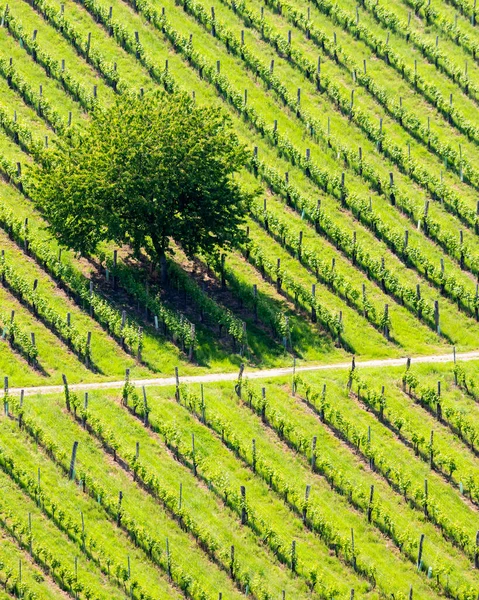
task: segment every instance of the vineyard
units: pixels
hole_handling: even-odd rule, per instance
[[[286,600],[377,598],[478,600],[479,590],[479,361],[461,360],[461,354],[479,349],[479,15],[475,0],[308,0],[217,0],[13,0],[0,0],[0,371],[4,399],[0,425],[0,598],[151,599],[161,598]],[[62,247],[50,233],[45,215],[34,205],[29,175],[72,130],[88,125],[94,112],[130,94],[140,98],[155,90],[186,92],[198,104],[224,110],[249,154],[240,183],[257,196],[248,208],[245,242],[219,255],[197,254],[193,259],[175,242],[167,260],[167,285],[149,256],[108,241],[90,257]],[[401,367],[362,367],[361,360],[400,359]],[[288,367],[290,375],[251,377],[253,371]],[[176,386],[156,386],[149,379],[176,377]],[[448,354],[448,361],[423,363],[414,358]],[[185,383],[185,377],[212,375],[208,383]],[[331,365],[327,370],[300,370],[313,365]]]

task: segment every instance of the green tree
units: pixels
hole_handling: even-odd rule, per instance
[[[213,253],[237,244],[244,235],[242,226],[246,209],[255,193],[244,190],[235,175],[247,162],[248,154],[232,129],[230,119],[217,108],[198,106],[185,94],[169,94],[157,92],[140,97],[131,95],[118,98],[113,107],[96,111],[87,127],[74,129],[50,151],[46,153],[43,165],[32,172],[31,195],[48,220],[50,230],[60,243],[85,255],[93,253],[101,241],[114,241],[119,244],[129,244],[137,256],[142,249],[156,262],[161,264],[163,282],[166,276],[166,257],[173,239],[190,257],[198,252]]]

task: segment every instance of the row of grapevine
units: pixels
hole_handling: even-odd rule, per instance
[[[439,502],[434,500],[420,487],[414,487],[410,479],[405,472],[395,466],[382,448],[375,448],[368,439],[367,433],[359,430],[356,425],[344,416],[344,412],[332,406],[323,393],[307,385],[300,377],[295,377],[295,384],[298,392],[304,391],[304,400],[318,415],[323,423],[327,425],[335,435],[348,442],[358,455],[377,472],[382,476],[391,488],[401,495],[419,512],[424,514],[428,520],[439,528],[445,538],[453,541],[471,560],[475,554],[475,540],[471,534],[452,522],[451,518],[441,508]],[[283,423],[284,430],[292,433],[288,437],[289,442],[299,450],[301,445],[305,454],[309,445],[307,440],[301,443],[302,436],[294,430],[292,426],[288,427]],[[461,598],[462,590],[456,590],[457,598]],[[441,462],[441,456],[436,452],[436,461]]]
[[[362,6],[384,27],[404,38],[414,46],[429,61],[435,64],[438,70],[443,73],[454,83],[461,89],[477,104],[479,103],[479,88],[468,76],[463,69],[454,64],[445,53],[440,50],[432,41],[427,40],[422,36],[414,31],[412,27],[406,22],[402,20],[384,6],[380,6],[373,0],[362,0]]]
[[[263,294],[259,293],[255,285],[251,286],[244,283],[238,279],[237,275],[233,269],[229,268],[227,264],[218,257],[208,257],[208,266],[212,268],[217,275],[224,277],[225,281],[237,298],[254,312],[255,318],[270,328],[273,335],[279,337],[286,347],[285,341],[291,336],[291,329],[288,318],[285,314],[283,310],[279,310],[274,307]]]
[[[357,383],[356,397],[359,402],[376,415],[380,422],[385,424],[402,442],[413,447],[414,452],[433,469],[443,474],[449,482],[453,482],[452,478],[457,468],[454,457],[447,455],[440,455],[430,441],[419,431],[413,430],[408,422],[387,406],[387,401],[383,392],[377,393],[355,372],[353,380]],[[476,505],[479,501],[479,486],[472,475],[468,475],[465,479],[466,486],[463,490]],[[404,381],[414,381],[413,377],[407,376]],[[353,387],[350,394],[354,395]],[[453,483],[459,488],[458,482]]]
[[[98,107],[99,103],[93,91],[89,92],[74,77],[67,69],[63,69],[60,62],[54,59],[46,52],[41,47],[38,39],[30,36],[25,32],[22,24],[15,19],[8,7],[4,9],[3,21],[5,26],[14,39],[21,41],[22,46],[33,59],[37,63],[45,70],[47,76],[58,80],[62,88],[86,111],[91,111]],[[63,129],[63,121],[56,111],[47,105],[50,115],[49,119],[56,130],[60,133]]]
[[[385,41],[376,36],[371,28],[357,20],[356,16],[348,12],[329,0],[313,0],[314,4],[322,14],[330,18],[332,22],[340,26],[352,36],[357,39],[361,39],[374,54],[378,58],[384,61],[387,66],[393,68],[413,89],[421,94],[427,102],[437,109],[442,116],[470,139],[475,139],[477,129],[455,106],[450,104],[450,99],[445,99],[437,86],[432,82],[419,75],[416,70],[408,66],[405,60]],[[457,172],[461,173],[461,155],[454,151],[451,147],[447,145],[453,153],[450,157],[448,153],[443,155],[446,168],[452,160]],[[433,133],[428,131],[429,137],[421,136],[423,140],[431,140],[431,145],[440,151],[439,141]],[[341,48],[342,55],[345,50]]]
[[[62,510],[58,510],[58,505],[53,499],[49,497],[44,487],[40,487],[37,480],[16,465],[15,459],[2,448],[0,452],[0,469],[21,489],[23,493],[36,503],[48,519],[75,544],[82,553],[105,573],[112,582],[120,588],[124,587],[126,571],[125,566],[114,562],[90,531],[82,531],[81,526]],[[54,451],[54,442],[39,429],[30,423],[27,427],[34,427],[33,434],[39,436],[42,446],[48,454]],[[149,600],[153,597],[136,582],[131,588],[130,592],[132,600]],[[17,417],[23,423],[23,410],[18,410]]]
[[[31,334],[27,333],[24,328],[15,321],[13,310],[10,314],[4,311],[0,311],[0,327],[2,330],[2,338],[7,340],[10,345],[21,353],[27,360],[30,365],[35,365],[38,357],[38,350],[34,339]]]
[[[377,149],[382,153],[405,174],[431,193],[432,197],[444,199],[461,213],[467,207],[455,193],[433,178],[428,170],[424,168],[390,140],[382,130],[379,142],[374,137],[375,126],[368,122],[368,118],[355,107],[350,97],[341,97],[339,87],[328,77],[321,75],[320,69],[289,43],[260,17],[242,2],[234,2],[230,5],[229,0],[221,0],[241,17],[247,26],[253,26],[258,32],[263,40],[271,45],[280,55],[284,56],[304,74],[307,79],[313,81],[318,89],[327,93],[332,102],[338,106],[343,114],[347,116],[371,139],[377,143]],[[303,14],[280,0],[269,0],[268,4],[275,10],[283,14],[299,28],[331,59],[352,75],[354,82],[364,88],[400,125],[457,171],[465,181],[477,188],[479,184],[479,172],[457,151],[449,144],[440,141],[436,134],[431,133],[427,124],[421,124],[419,120],[378,84],[368,74],[363,72],[352,56],[320,30],[311,24]],[[188,0],[184,6],[188,12],[210,27],[214,27],[216,37],[226,42],[228,49],[238,56],[238,43],[231,32],[215,18],[210,17],[202,7],[192,0]],[[258,67],[259,59],[250,57],[251,52],[243,44],[239,55],[249,66],[265,80],[266,85],[276,88],[264,67]],[[319,135],[321,127],[318,121],[301,110],[304,121],[314,128],[315,134]],[[474,137],[476,129],[472,124],[468,129],[469,135]],[[290,105],[284,97],[284,86],[279,92],[282,99]],[[479,140],[479,127],[476,138]]]
[[[473,1],[467,0],[446,0],[447,3],[460,10],[461,15],[465,15],[470,17],[472,25],[476,26],[476,7],[477,3]]]
[[[265,182],[269,188],[315,227],[316,232],[323,236],[347,257],[352,263],[362,269],[369,279],[373,279],[383,291],[404,305],[411,313],[433,328],[433,309],[427,304],[418,291],[402,283],[386,265],[384,261],[374,259],[368,251],[365,244],[361,244],[348,229],[339,227],[324,210],[319,202],[315,203],[303,195],[292,183],[290,179],[286,180],[273,168],[256,158],[254,162],[254,167],[258,173],[258,177]],[[351,207],[357,219],[362,223],[362,210],[368,210],[369,205],[363,204],[362,209],[359,204]]]
[[[332,103],[337,105],[342,114],[349,116],[364,133],[377,144],[378,149],[412,179],[430,191],[433,198],[442,202],[469,225],[478,223],[477,216],[459,197],[440,182],[434,181],[430,173],[387,138],[380,125],[378,130],[365,114],[354,108],[349,97],[341,96],[338,86],[328,78],[321,77],[319,72],[315,72],[315,65],[296,50],[260,18],[242,4],[235,3],[233,9],[241,15],[247,26],[253,26],[260,32],[262,39],[271,44],[281,56],[285,56],[310,80],[315,81],[321,90],[327,92]],[[317,141],[322,141],[324,148],[331,148],[340,156],[344,155],[346,162],[358,174],[377,192],[387,188],[375,171],[362,156],[340,145],[334,137],[324,132],[320,121],[302,109],[298,103],[297,97],[288,92],[286,88],[268,67],[262,65],[260,60],[222,24],[216,18],[210,17],[203,7],[192,0],[185,0],[183,7],[201,23],[214,30],[214,35],[226,44],[228,51],[241,58],[249,69],[262,78],[267,88],[273,88],[285,104],[304,124],[311,137]],[[389,192],[392,204],[397,204],[415,225],[424,217],[425,224],[424,231],[426,235],[438,243],[461,264],[462,269],[465,265],[464,255],[471,259],[468,249],[459,248],[458,240],[449,234],[442,234],[440,224],[434,221],[427,215],[416,215],[410,199],[395,188]],[[367,88],[371,90],[373,85],[369,76],[358,73],[357,80],[365,79]],[[323,35],[320,43],[325,47],[330,44]],[[387,92],[376,94],[385,101],[388,97]],[[479,267],[475,259],[470,268],[475,270]],[[329,51],[338,61],[336,48]],[[425,128],[424,137],[431,143]],[[353,60],[347,56],[346,65]],[[406,119],[404,112],[401,107],[401,113]]]
[[[339,316],[333,315],[321,302],[312,291],[310,291],[297,281],[296,277],[280,266],[273,264],[266,255],[261,247],[251,239],[249,239],[244,249],[244,253],[247,258],[260,272],[264,276],[268,276],[272,282],[276,280],[279,291],[283,288],[287,291],[294,300],[296,305],[301,301],[302,305],[308,310],[311,309],[314,315],[313,320],[315,319],[336,339],[341,343],[341,333],[344,328],[343,324]]]
[[[271,525],[256,515],[251,504],[234,490],[230,489],[224,478],[206,473],[197,473],[213,491],[233,510],[241,517],[244,508],[247,513],[246,524],[262,539],[264,539],[277,558],[291,567],[291,555],[279,534],[272,529]],[[319,512],[311,507],[306,516],[301,503],[295,504],[293,497],[286,495],[286,500],[293,513],[301,517],[305,526],[319,536],[322,541],[346,564],[351,566],[357,573],[374,582],[374,569],[353,552],[350,541],[346,536],[342,536],[332,523],[328,522]],[[182,385],[179,391],[180,402],[187,409],[204,424],[216,431],[220,431],[222,441],[244,462],[251,468],[251,463],[246,460],[247,451],[232,441],[234,434],[227,425],[215,417],[209,409],[207,418],[204,406],[200,398],[187,387]],[[191,449],[185,447],[177,435],[148,409],[147,423],[149,427],[164,438],[166,443],[180,460],[192,468],[192,458]],[[274,489],[281,476],[273,471],[259,456],[254,462],[254,472],[267,482],[270,488]],[[130,411],[141,420],[145,421],[144,404],[135,400],[135,390],[129,390],[126,402],[131,401]],[[338,592],[333,588],[317,588],[313,587],[323,599],[332,599]],[[303,576],[307,575],[297,563],[294,569]],[[202,466],[200,462],[196,465],[200,472]],[[301,510],[297,507],[301,504]]]
[[[456,363],[454,367],[454,374],[455,384],[464,392],[475,401],[479,403],[479,396],[476,390],[477,385],[473,378],[468,375],[465,370],[460,364]]]
[[[179,341],[183,350],[189,347],[190,360],[192,358],[195,339],[195,330],[193,324],[175,310],[168,308],[160,299],[159,294],[150,294],[144,283],[141,283],[132,271],[124,266],[117,264],[115,267],[112,261],[107,261],[109,269],[127,293],[148,309],[163,325],[163,333],[172,337],[174,341]]]
[[[50,575],[59,586],[63,590],[72,598],[81,598],[99,600],[97,596],[93,595],[92,590],[82,584],[76,576],[74,570],[64,565],[51,551],[48,546],[42,544],[37,541],[33,542],[32,535],[28,523],[21,522],[15,516],[13,511],[6,509],[0,509],[0,527],[11,537],[16,541],[19,547],[30,552],[31,557],[34,562],[46,575]],[[29,598],[32,600],[36,600],[37,596],[34,592],[30,591],[28,585],[24,583],[17,587],[16,593],[18,598]],[[26,592],[25,596],[22,592]]]
[[[253,108],[244,104],[243,96],[233,90],[224,75],[219,73],[203,59],[199,53],[193,50],[190,41],[175,32],[167,20],[165,14],[159,15],[154,11],[144,16],[154,20],[154,24],[162,31],[173,46],[175,50],[186,57],[190,65],[196,68],[200,74],[214,85],[219,93],[241,113],[249,122],[253,124],[259,133],[277,143],[279,149],[295,164],[299,166],[320,186],[326,189],[330,186],[345,202],[349,196],[339,178],[322,171],[309,160],[305,159],[288,141],[283,139],[273,128],[266,125]],[[458,306],[468,311],[472,314],[476,314],[475,306],[477,297],[466,291],[454,276],[447,276],[440,268],[433,265],[419,250],[410,247],[404,248],[403,235],[391,231],[384,225],[378,236],[386,242],[408,264],[412,264],[442,291],[440,292],[458,302]],[[93,14],[105,27],[111,20],[107,14],[95,5]],[[117,40],[125,48],[122,38]],[[88,8],[91,9],[92,2],[88,2]],[[139,2],[137,8],[141,8]]]
[[[85,306],[90,307],[92,316],[107,329],[109,333],[132,351],[141,346],[142,340],[141,332],[130,322],[126,320],[122,312],[114,308],[99,294],[94,290],[90,280],[86,277],[69,261],[62,259],[61,252],[55,254],[45,240],[37,240],[31,233],[31,229],[27,222],[23,222],[16,218],[11,210],[4,204],[0,202],[0,224],[17,244],[29,254],[67,291],[73,294],[77,303],[85,308]]]
[[[440,390],[429,386],[419,388],[419,381],[417,376],[409,370],[403,375],[403,390],[417,403],[431,414],[436,417],[439,422],[448,426],[470,449],[477,456],[479,453],[475,446],[475,443],[479,435],[479,431],[472,422],[469,421],[463,411],[457,409],[451,404],[444,401],[441,396]]]
[[[236,554],[232,561],[230,545],[226,548],[197,522],[187,507],[178,505],[177,495],[169,492],[156,474],[144,464],[134,452],[118,453],[120,443],[113,430],[92,413],[91,409],[85,408],[75,394],[69,394],[67,408],[89,433],[98,439],[106,451],[113,455],[115,461],[127,471],[131,471],[144,490],[157,500],[171,518],[193,537],[212,562],[225,571],[239,589],[244,592],[247,587],[253,598],[264,600],[273,600],[260,581],[251,578],[247,570],[242,568],[240,559]],[[129,401],[133,404],[130,408],[135,415],[139,406],[141,414],[145,415],[145,409],[150,414],[145,400],[140,400],[132,384],[127,381],[123,390],[123,401],[127,406]],[[211,490],[215,484],[207,478],[198,474],[198,469],[201,469],[201,461],[190,451],[181,455],[181,460],[194,474],[205,482]],[[288,566],[287,549],[276,551],[275,556]],[[253,511],[248,507],[248,524],[254,529],[255,517]],[[180,458],[178,449],[174,447],[175,455]],[[233,494],[232,489],[227,495]],[[170,448],[173,450],[170,440]]]
[[[118,501],[118,497],[113,495],[83,469],[72,474],[70,470],[70,461],[65,454],[43,429],[38,425],[34,419],[24,414],[22,407],[18,407],[22,410],[22,416],[18,415],[23,433],[36,442],[47,454],[51,460],[60,470],[63,474],[78,483],[86,494],[101,505],[109,521],[122,529],[138,548],[144,552],[146,558],[155,564],[183,593],[186,597],[195,600],[203,600],[209,597],[198,582],[194,581],[172,557],[164,551],[162,543],[153,533],[137,523],[133,518]],[[27,479],[24,485],[38,491],[37,484],[34,479],[20,472],[23,480]],[[152,596],[146,591],[142,591],[146,596],[137,596],[148,600]],[[10,457],[8,462],[15,464]]]
[[[22,598],[25,600],[38,600],[38,596],[25,581],[24,582],[20,572],[16,575],[14,575],[13,570],[2,559],[0,562],[0,583],[2,586],[7,598]],[[0,525],[3,525],[2,517],[0,517]]]
[[[90,333],[86,335],[82,333],[68,322],[66,317],[59,314],[50,304],[47,299],[43,298],[34,286],[21,275],[14,266],[7,263],[3,253],[0,259],[0,277],[3,284],[24,304],[38,317],[48,326],[65,342],[69,348],[77,354],[88,366],[91,358],[91,347],[90,349],[91,338]]]
[[[405,0],[406,5],[414,9],[416,15],[421,16],[422,11],[427,25],[433,25],[443,34],[466,52],[472,56],[476,62],[479,58],[479,44],[472,39],[468,34],[463,32],[458,26],[457,19],[453,22],[444,17],[442,13],[434,7],[429,4],[424,6],[422,2],[420,4],[415,0]]]
[[[318,252],[308,249],[297,236],[293,236],[288,225],[285,221],[266,209],[259,202],[252,205],[251,210],[253,216],[258,223],[279,242],[282,247],[287,249],[289,253],[305,266],[323,283],[339,297],[361,314],[375,327],[380,330],[384,329],[377,317],[376,309],[368,299],[365,293],[354,288],[352,283],[344,276],[339,273],[332,265],[327,265]]]
[[[349,196],[355,198],[355,194],[348,194],[347,190],[339,177],[332,176],[327,172],[322,170],[309,159],[304,157],[289,141],[277,133],[273,127],[269,127],[253,108],[244,104],[243,96],[232,89],[225,76],[217,72],[212,66],[208,65],[198,52],[194,51],[189,42],[173,30],[163,14],[161,16],[154,12],[154,17],[148,13],[147,17],[155,18],[157,27],[161,29],[176,49],[187,57],[189,63],[201,73],[202,77],[207,79],[215,86],[219,93],[241,113],[256,129],[259,133],[277,145],[279,151],[299,167],[316,183],[322,188],[326,190],[330,188],[346,203]],[[413,249],[404,245],[404,236],[391,230],[387,225],[381,224],[378,237],[383,240],[402,257],[406,259],[406,264],[412,264],[432,282],[441,289],[441,293],[455,301],[463,308],[475,315],[475,305],[477,297],[467,292],[454,276],[446,276],[439,266],[434,265],[417,249]],[[392,188],[390,193],[395,195]]]
[[[417,563],[417,540],[396,527],[392,516],[385,509],[376,497],[373,501],[363,488],[348,481],[342,472],[319,454],[312,443],[296,432],[283,413],[270,408],[265,395],[253,391],[249,383],[244,381],[238,383],[237,392],[242,400],[242,406],[247,407],[260,417],[264,425],[273,429],[281,440],[304,457],[304,463],[316,473],[324,477],[335,491],[344,496],[353,507],[368,515],[368,521],[391,539],[411,562]],[[263,460],[259,453],[251,453],[250,447],[243,444],[233,426],[214,413],[210,407],[203,408],[200,398],[185,386],[181,387],[181,395],[184,399],[184,406],[202,422],[216,433],[231,451],[253,470],[256,475],[268,483],[269,487],[283,498],[294,513],[302,515],[306,525],[327,541],[331,530],[325,527],[327,523],[318,506],[313,505],[311,501],[296,493],[274,468]],[[367,567],[364,575],[375,580],[374,567]],[[457,597],[466,599],[465,590],[457,590]],[[307,450],[313,448],[311,456]],[[427,565],[423,565],[423,569],[427,572]],[[448,588],[445,581],[443,587]]]

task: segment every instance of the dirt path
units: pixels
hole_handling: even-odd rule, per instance
[[[188,376],[180,377],[180,383],[211,383],[229,381],[235,381],[238,375],[237,371],[227,373],[214,373],[202,375]],[[82,391],[108,389],[119,389],[123,387],[125,381],[109,381],[104,382],[72,384],[68,386],[71,391]],[[253,371],[245,371],[245,375],[250,379],[258,379],[279,377],[293,374],[293,367]],[[360,361],[356,361],[356,367],[386,367],[401,366],[406,364],[407,358],[393,358],[391,359],[379,359]],[[339,369],[348,369],[352,366],[350,362],[332,364],[308,365],[296,367],[296,372],[317,371]],[[416,364],[453,362],[455,356],[452,352],[448,354],[427,356],[411,357],[412,363]],[[175,385],[175,377],[131,380],[137,386],[168,386]],[[62,393],[64,386],[39,386],[23,388],[25,395]],[[456,361],[467,361],[479,359],[479,350],[465,353],[456,353]],[[21,388],[10,388],[9,393],[15,395],[20,395]]]

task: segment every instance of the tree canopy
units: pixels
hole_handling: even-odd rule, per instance
[[[136,254],[143,249],[156,261],[161,261],[169,249],[171,238],[180,245],[189,257],[200,251],[211,253],[237,243],[243,234],[241,226],[251,194],[243,189],[235,175],[246,163],[249,156],[233,130],[229,118],[217,108],[198,106],[185,94],[169,94],[158,92],[141,96],[120,96],[114,105],[105,110],[98,110],[84,128],[74,130],[47,153],[43,165],[33,173],[32,196],[46,216],[50,229],[60,243],[85,255],[93,253],[101,241],[114,241],[120,244],[129,244]]]

